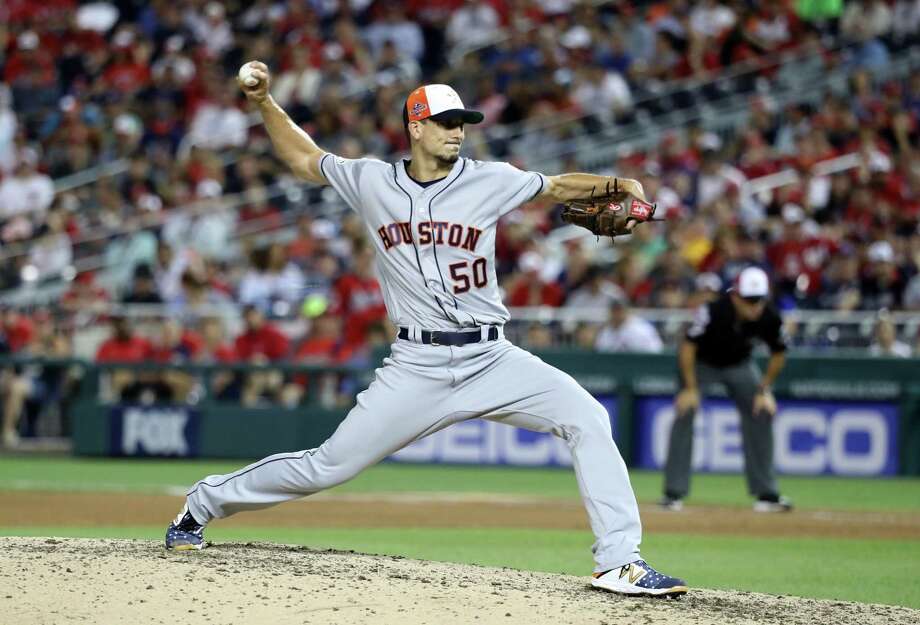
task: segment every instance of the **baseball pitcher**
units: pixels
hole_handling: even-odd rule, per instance
[[[625,234],[655,214],[637,181],[577,173],[554,176],[522,171],[506,163],[476,161],[459,156],[467,125],[482,122],[483,114],[467,109],[451,86],[436,84],[422,86],[410,93],[403,109],[404,126],[411,143],[411,159],[389,164],[372,158],[346,159],[323,151],[269,96],[271,77],[266,64],[252,61],[241,68],[239,83],[250,102],[258,108],[278,155],[300,178],[321,185],[331,185],[362,219],[376,253],[376,269],[390,319],[398,329],[398,337],[373,380],[332,436],[317,448],[273,455],[229,475],[209,475],[189,490],[185,505],[166,531],[166,549],[201,549],[205,544],[202,531],[212,520],[306,496],[340,484],[412,442],[461,421],[480,418],[560,436],[570,449],[580,490],[596,540],[592,548],[596,564],[592,584],[598,588],[631,595],[680,596],[688,591],[684,581],[657,572],[640,557],[641,526],[637,505],[625,465],[613,441],[607,410],[569,376],[505,340],[502,326],[510,317],[500,298],[494,260],[496,225],[500,217],[523,203],[541,197],[567,204],[564,219],[602,235]]]

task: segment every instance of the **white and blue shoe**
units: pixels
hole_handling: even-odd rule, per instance
[[[191,515],[186,504],[172,523],[167,527],[165,539],[165,546],[167,550],[181,551],[188,550],[199,550],[205,547],[205,541],[203,535],[205,526],[199,524]]]
[[[680,597],[688,592],[688,587],[685,581],[659,573],[644,561],[640,559],[620,567],[601,573],[596,573],[591,583],[593,587],[620,594],[631,595],[676,598]]]

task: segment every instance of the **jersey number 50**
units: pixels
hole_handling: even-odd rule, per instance
[[[479,288],[484,287],[487,283],[488,279],[486,265],[486,259],[483,257],[479,257],[472,262],[471,271],[468,270],[471,264],[467,261],[462,261],[449,265],[449,269],[451,277],[454,281],[454,285],[453,290],[454,294],[460,294],[470,291],[471,285]]]

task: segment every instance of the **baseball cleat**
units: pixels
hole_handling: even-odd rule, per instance
[[[678,497],[672,497],[665,495],[658,502],[659,507],[665,510],[676,512],[679,512],[683,510],[683,500]]]
[[[196,522],[188,510],[187,503],[174,521],[170,523],[166,530],[165,545],[167,550],[181,551],[188,550],[199,550],[205,547],[205,541],[203,537],[204,527]]]
[[[758,498],[753,505],[753,511],[763,513],[788,512],[793,509],[792,501],[787,497],[780,495],[765,495]]]
[[[688,592],[688,587],[685,581],[659,573],[641,559],[603,573],[596,573],[591,583],[593,587],[620,594],[630,595],[675,598],[680,597]]]

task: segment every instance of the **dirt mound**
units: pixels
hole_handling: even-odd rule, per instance
[[[218,544],[199,552],[166,553],[158,542],[144,541],[0,537],[0,621],[19,625],[81,623],[245,624],[415,624],[524,623],[528,625],[573,623],[637,623],[652,625],[691,623],[695,625],[756,623],[788,625],[822,623],[865,625],[920,622],[920,611],[888,606],[845,603],[746,593],[694,589],[681,601],[626,598],[590,589],[586,578],[351,553],[263,543]]]

